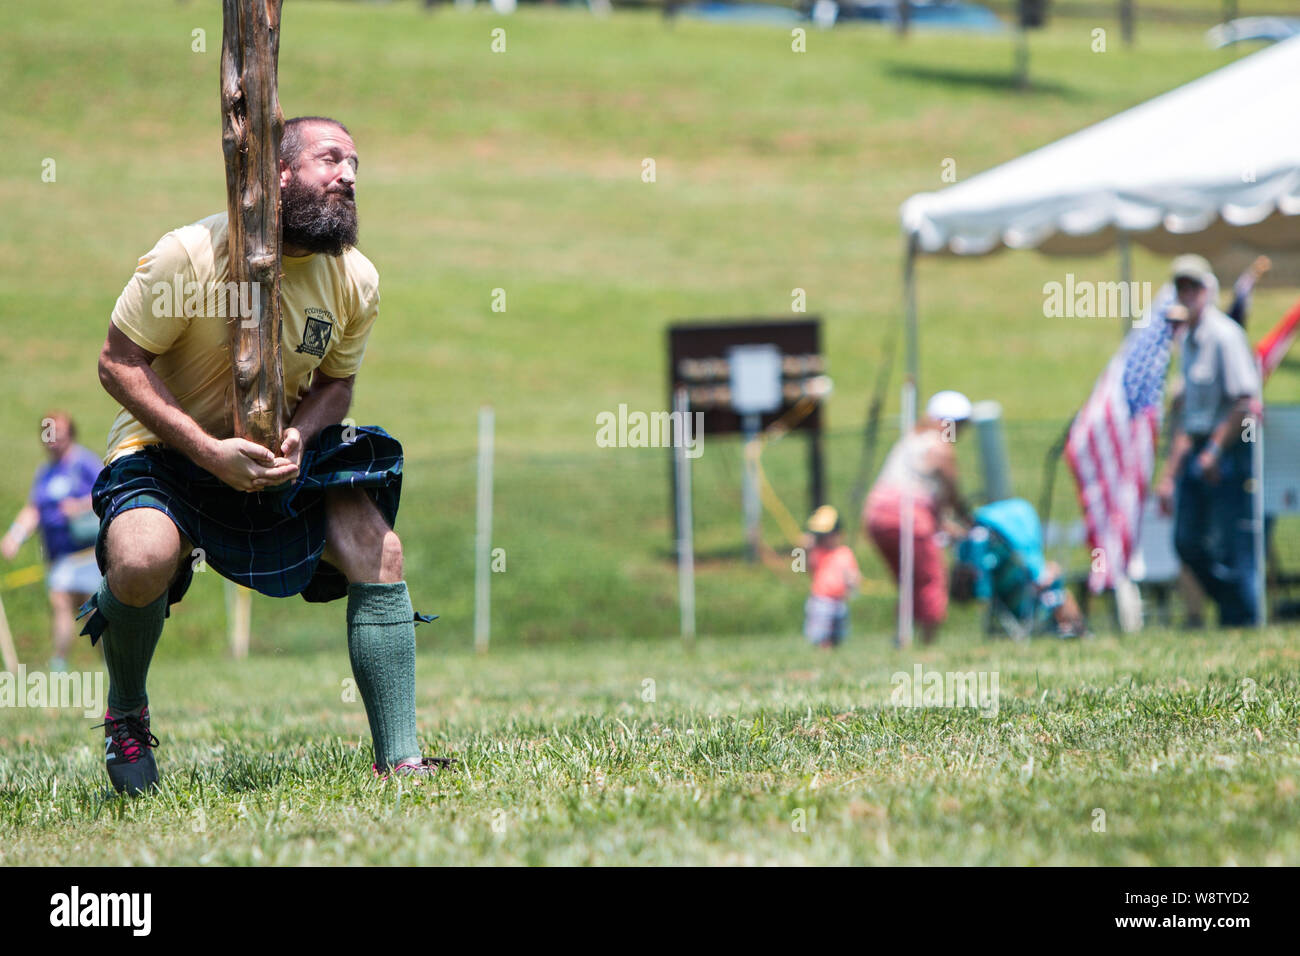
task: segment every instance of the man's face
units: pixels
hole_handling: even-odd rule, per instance
[[[281,164],[281,203],[283,238],[285,244],[308,252],[337,256],[357,241],[357,214],[354,197],[358,163],[356,148],[349,135],[337,127],[326,124],[313,124],[303,131],[304,145],[293,167]]]
[[[1189,319],[1196,320],[1207,303],[1209,295],[1208,287],[1195,280],[1187,277],[1180,277],[1175,282],[1175,287],[1178,300],[1187,310]]]

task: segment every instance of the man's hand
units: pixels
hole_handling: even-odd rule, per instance
[[[1211,485],[1217,485],[1220,477],[1217,446],[1209,445],[1197,455],[1197,463],[1206,481]]]
[[[284,430],[281,451],[282,459],[292,463],[296,468],[300,468],[304,449],[301,434],[297,428],[290,426]]]
[[[305,445],[315,440],[324,427],[343,422],[351,402],[354,376],[343,379],[337,379],[324,375],[318,368],[314,374],[311,386],[298,405],[284,434],[284,441],[280,454],[300,465]],[[291,436],[296,440],[290,445]]]
[[[236,437],[216,442],[210,454],[200,464],[228,485],[240,491],[257,492],[295,478],[298,473],[298,462],[285,457],[279,459],[264,447],[246,439]]]

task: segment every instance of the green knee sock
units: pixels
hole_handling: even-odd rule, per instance
[[[110,710],[118,715],[129,712],[138,713],[148,702],[146,687],[147,672],[163,628],[168,595],[164,594],[146,607],[135,607],[124,604],[114,597],[104,577],[96,595],[96,605],[108,622],[108,626],[102,637],[103,652],[109,677],[108,704]]]
[[[415,638],[412,607],[406,582],[391,583],[356,583],[349,586],[347,612],[348,646],[352,669],[367,713],[373,740],[376,765],[383,771],[403,759],[420,756],[415,713]]]

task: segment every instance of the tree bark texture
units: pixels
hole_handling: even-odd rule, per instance
[[[233,415],[235,434],[261,444],[278,455],[286,416],[281,349],[280,279],[281,243],[279,155],[284,123],[278,99],[277,72],[281,0],[223,0],[224,25],[221,65],[222,137],[226,171],[230,280],[238,284],[238,301],[251,303],[248,312],[235,308],[227,319],[234,380]]]

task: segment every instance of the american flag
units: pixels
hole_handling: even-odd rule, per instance
[[[1075,479],[1090,547],[1095,555],[1088,584],[1095,593],[1115,585],[1117,576],[1125,573],[1139,533],[1142,509],[1155,461],[1162,411],[1162,395],[1173,335],[1172,327],[1163,319],[1165,309],[1175,301],[1171,283],[1162,288],[1147,311],[1145,327],[1132,329],[1098,380],[1086,404],[1073,419],[1064,451]]]
[[[1300,303],[1297,303],[1283,318],[1255,347],[1262,366],[1263,378],[1266,379],[1280,364],[1300,332]]]

